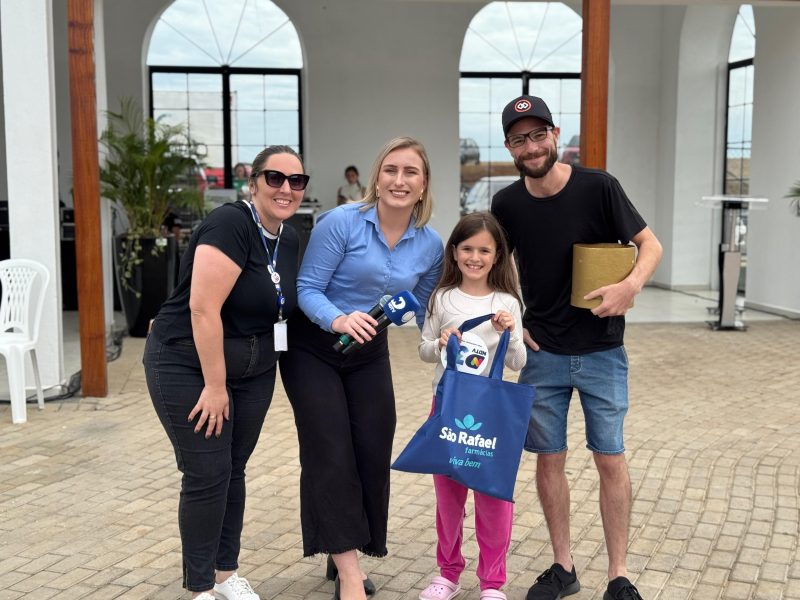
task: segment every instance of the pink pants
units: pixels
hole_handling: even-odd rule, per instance
[[[513,503],[491,497],[474,491],[476,537],[479,548],[479,558],[477,570],[481,590],[490,589],[500,589],[506,581],[506,555],[510,544],[513,514]],[[438,538],[437,551],[437,560],[441,576],[456,583],[465,567],[465,561],[461,551],[463,535],[463,525],[468,488],[445,476],[433,475],[437,503],[436,512],[436,525]]]

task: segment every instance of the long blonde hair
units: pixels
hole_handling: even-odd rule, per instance
[[[433,206],[433,197],[431,191],[431,180],[430,165],[426,150],[418,140],[408,137],[398,137],[387,142],[378,154],[372,168],[367,185],[366,194],[364,200],[365,205],[361,210],[366,210],[377,205],[378,200],[377,189],[377,182],[381,167],[388,154],[396,150],[409,148],[415,151],[420,157],[423,163],[424,175],[426,181],[421,200],[415,204],[413,211],[416,229],[423,227],[431,218]]]

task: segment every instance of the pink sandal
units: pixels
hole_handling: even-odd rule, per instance
[[[488,599],[492,599],[507,600],[506,595],[502,592],[498,590],[494,589],[488,589],[481,591],[480,596],[479,596],[481,600]]]
[[[461,589],[459,585],[441,576],[434,576],[427,588],[422,591],[419,596],[419,600],[450,600],[460,593]]]

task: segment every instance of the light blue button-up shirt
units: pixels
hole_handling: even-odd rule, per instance
[[[376,207],[361,211],[364,203],[353,203],[340,206],[321,215],[312,231],[298,277],[298,304],[311,321],[330,332],[332,323],[338,317],[357,310],[367,312],[386,294],[393,295],[404,290],[410,290],[422,305],[416,316],[418,326],[422,328],[428,299],[441,274],[443,255],[443,245],[440,235],[428,225],[416,229],[413,220],[394,248],[390,249],[380,227]]]

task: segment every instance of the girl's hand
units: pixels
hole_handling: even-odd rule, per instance
[[[368,314],[360,311],[355,311],[348,315],[342,315],[336,318],[332,323],[331,327],[335,332],[349,335],[362,345],[367,341],[371,340],[376,333],[375,326],[377,326],[377,321]]]
[[[220,436],[223,424],[223,420],[229,420],[229,400],[227,389],[223,386],[222,388],[205,386],[196,404],[188,416],[188,421],[193,421],[195,416],[199,415],[194,431],[196,433],[200,432],[206,425],[205,439],[209,439],[213,433],[218,437]]]
[[[446,348],[448,340],[451,335],[455,335],[460,343],[461,339],[461,332],[459,332],[458,328],[448,328],[441,331],[440,337],[437,341],[439,350]]]
[[[495,313],[491,320],[492,324],[496,331],[501,332],[508,328],[510,332],[514,330],[515,325],[513,316],[508,311],[500,310]]]

